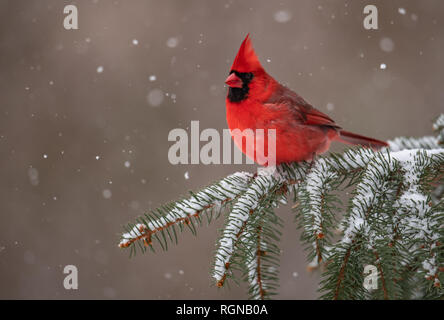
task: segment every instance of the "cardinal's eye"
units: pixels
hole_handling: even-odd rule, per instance
[[[244,73],[243,76],[244,74],[244,79],[249,82],[250,81],[252,80],[254,76],[253,73]]]

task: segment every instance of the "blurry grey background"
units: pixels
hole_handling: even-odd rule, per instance
[[[389,139],[399,135],[418,136],[431,134],[431,122],[442,110],[443,91],[444,1],[326,1],[314,0],[292,1],[145,1],[140,0],[120,1],[0,0],[0,298],[58,298],[237,299],[246,298],[245,288],[232,285],[230,290],[215,288],[209,274],[218,231],[224,220],[198,230],[198,238],[183,232],[179,243],[167,251],[128,258],[129,251],[117,247],[122,226],[147,210],[197,189],[240,169],[255,171],[254,167],[227,165],[171,165],[168,161],[168,132],[174,128],[187,128],[192,120],[200,120],[200,128],[226,129],[224,80],[242,40],[249,31],[258,55],[269,73],[298,93],[345,128],[380,139]],[[286,222],[282,244],[280,299],[312,299],[318,297],[319,272],[306,272],[307,261],[293,219],[293,214],[288,206],[277,211]],[[79,30],[66,31],[63,27],[63,6],[74,3],[79,9]],[[372,3],[379,8],[379,31],[363,29],[363,7]],[[63,288],[63,267],[70,263],[79,268],[79,289],[68,291]]]

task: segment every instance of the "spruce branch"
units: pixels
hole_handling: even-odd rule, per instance
[[[238,172],[227,177],[195,194],[192,194],[191,198],[181,200],[165,205],[138,218],[135,225],[128,224],[126,233],[122,234],[119,246],[122,248],[132,247],[132,253],[135,253],[137,243],[142,252],[145,252],[147,247],[153,248],[152,243],[153,236],[165,251],[168,245],[168,241],[165,233],[166,231],[169,240],[177,243],[177,237],[176,226],[182,231],[186,224],[194,235],[196,233],[193,219],[200,224],[202,221],[202,215],[206,217],[209,224],[214,216],[217,218],[222,210],[236,199],[247,189],[253,175],[245,172]],[[162,241],[157,235],[161,233]]]
[[[231,259],[236,252],[237,246],[240,238],[245,237],[243,234],[246,229],[250,229],[249,223],[262,217],[255,217],[263,214],[267,207],[271,205],[270,199],[283,185],[285,181],[275,170],[275,168],[270,168],[265,170],[260,171],[249,186],[249,188],[238,200],[234,205],[229,215],[222,235],[218,242],[220,247],[217,251],[214,266],[214,271],[213,276],[217,283],[217,287],[222,287],[227,277],[230,276],[229,269],[236,263],[236,259]]]
[[[231,175],[181,200],[167,204],[140,217],[126,227],[119,244],[120,248],[131,248],[131,254],[139,247],[143,253],[149,248],[154,250],[153,239],[166,251],[170,242],[178,242],[177,230],[182,231],[187,227],[194,235],[204,219],[209,223],[225,211],[225,223],[218,241],[212,273],[212,277],[218,287],[225,286],[229,278],[236,281],[239,271],[248,285],[250,299],[268,299],[277,293],[280,250],[279,243],[283,221],[275,214],[276,208],[287,203],[287,199],[292,195],[296,220],[303,231],[300,239],[306,246],[311,267],[324,265],[320,286],[323,299],[381,299],[436,298],[443,296],[444,266],[444,251],[442,247],[444,240],[444,151],[442,147],[444,134],[444,115],[440,115],[433,127],[437,135],[418,138],[399,137],[389,141],[389,148],[377,152],[364,148],[351,148],[340,154],[331,154],[311,162],[291,163],[262,169],[256,174],[242,172]],[[378,289],[372,290],[364,288],[364,268],[368,264],[377,268]],[[349,202],[344,208],[339,196],[345,188],[353,188]],[[339,215],[345,208],[345,213],[338,224]]]
[[[398,137],[392,140],[388,140],[390,151],[400,151],[408,149],[425,149],[430,150],[439,148],[439,142],[438,137],[432,136],[424,136],[426,137],[414,138]]]

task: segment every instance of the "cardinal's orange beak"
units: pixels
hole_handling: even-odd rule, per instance
[[[238,88],[242,88],[243,84],[242,80],[234,73],[231,73],[227,78],[225,81],[226,84],[231,87]]]

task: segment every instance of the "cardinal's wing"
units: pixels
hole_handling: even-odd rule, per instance
[[[271,104],[277,106],[288,108],[291,113],[299,123],[307,125],[325,126],[333,128],[340,129],[340,128],[330,117],[316,109],[296,93],[285,87],[281,86],[266,102],[266,104]]]

